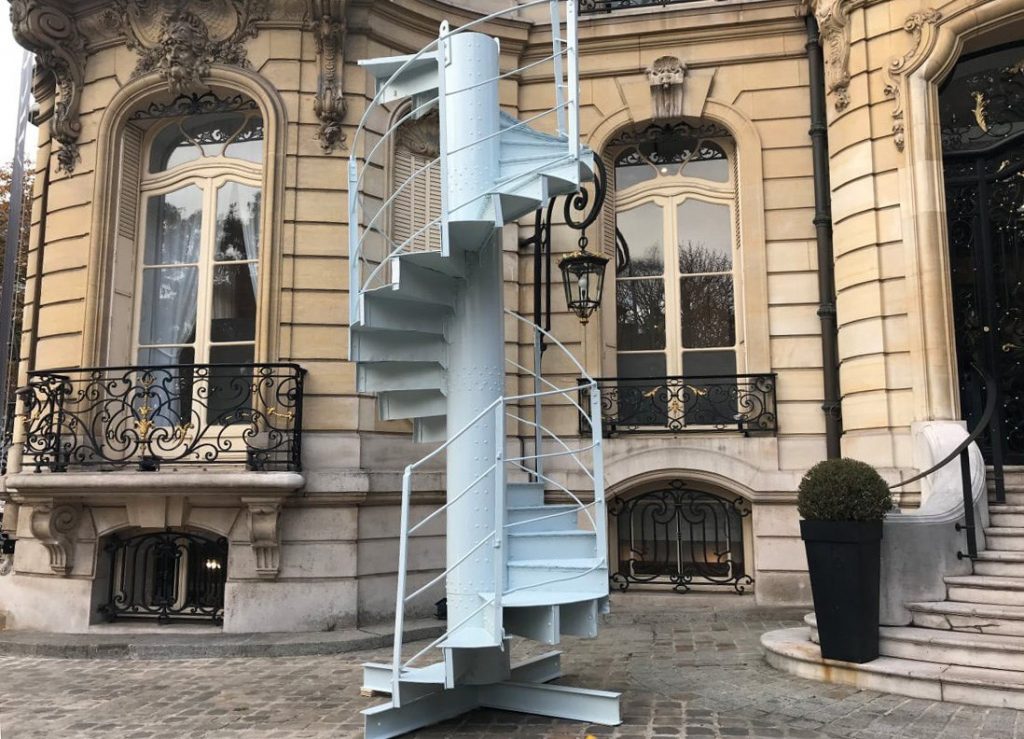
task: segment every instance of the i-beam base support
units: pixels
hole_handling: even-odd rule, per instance
[[[621,724],[619,701],[621,693],[545,684],[561,676],[559,652],[551,652],[512,667],[509,681],[482,685],[460,685],[452,689],[444,689],[442,685],[416,684],[416,690],[403,693],[403,704],[397,708],[390,702],[364,710],[365,726],[365,739],[390,739],[453,718],[478,708],[491,708],[611,726]],[[367,664],[364,671],[364,689],[371,689],[375,692],[390,692],[391,668],[381,665]]]

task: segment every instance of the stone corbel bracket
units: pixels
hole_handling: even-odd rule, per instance
[[[902,152],[905,146],[905,127],[902,91],[906,75],[918,66],[933,45],[935,25],[943,18],[940,11],[931,8],[912,13],[908,16],[903,26],[904,30],[912,36],[911,46],[904,55],[891,59],[886,70],[888,81],[884,88],[885,95],[894,101],[892,130],[894,143],[897,149]]]
[[[346,31],[345,9],[347,0],[309,0],[308,21],[315,40],[319,70],[317,92],[314,99],[314,112],[321,125],[316,137],[325,153],[331,153],[337,148],[344,148],[345,136],[342,126],[347,107],[343,92],[343,49]]]
[[[819,27],[820,41],[824,51],[826,90],[827,94],[833,97],[835,111],[842,114],[850,105],[849,89],[851,76],[849,65],[851,42],[849,20],[852,11],[874,3],[879,0],[803,0],[800,10],[802,14],[813,13]]]
[[[62,146],[57,153],[59,171],[72,173],[80,157],[78,143],[82,128],[79,117],[79,107],[84,78],[85,58],[85,43],[72,17],[56,7],[41,0],[11,0],[10,12],[13,34],[19,44],[36,55],[37,66],[40,70],[53,75],[57,92],[57,97],[51,121],[52,135]]]
[[[32,534],[45,548],[49,555],[50,567],[53,572],[62,576],[69,575],[74,563],[75,536],[81,517],[81,510],[79,506],[67,504],[55,504],[51,501],[28,502],[33,507],[30,519],[30,529]]]
[[[657,58],[646,71],[649,85],[651,89],[653,118],[657,120],[674,119],[683,116],[684,84],[687,68],[680,59],[674,56],[668,55]]]
[[[250,527],[250,541],[255,558],[257,577],[270,580],[276,579],[280,570],[280,549],[279,518],[281,507],[281,500],[264,498],[243,498],[242,502],[248,507]]]

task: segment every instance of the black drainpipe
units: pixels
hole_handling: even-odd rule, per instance
[[[817,21],[811,12],[806,17],[809,72],[812,155],[815,210],[813,221],[816,233],[819,298],[818,316],[820,320],[822,347],[822,361],[824,388],[822,408],[825,414],[827,458],[832,459],[841,457],[842,420],[839,377],[838,334],[836,311],[828,140],[823,56]]]

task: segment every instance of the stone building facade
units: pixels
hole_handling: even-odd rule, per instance
[[[125,599],[151,600],[161,543],[192,563],[173,570],[176,615],[222,615],[225,631],[318,631],[386,620],[394,610],[397,508],[402,470],[432,448],[414,442],[408,422],[384,419],[347,360],[347,165],[351,135],[375,89],[357,60],[415,52],[435,38],[441,21],[458,24],[503,6],[495,0],[448,4],[431,0],[222,0],[214,2],[10,0],[16,39],[39,56],[34,88],[39,140],[19,385],[25,386],[5,481],[3,527],[19,542],[0,590],[8,628],[80,632],[114,614]],[[1010,42],[1024,9],[1020,0],[955,0],[932,7],[917,0],[821,0],[808,8],[790,0],[653,3],[596,0],[580,6],[581,135],[606,165],[604,204],[585,232],[564,223],[581,215],[555,208],[551,233],[553,257],[577,249],[581,238],[610,259],[601,309],[584,325],[568,310],[559,284],[552,290],[551,330],[606,387],[606,477],[613,516],[612,586],[717,586],[772,605],[810,602],[794,499],[802,473],[827,455],[821,314],[833,301],[818,279],[807,11],[817,17],[824,55],[843,454],[870,462],[894,483],[927,465],[921,432],[962,418],[943,180],[938,91],[961,57]],[[484,24],[500,40],[503,68],[523,68],[551,53],[551,27],[541,7]],[[526,217],[505,253],[505,303],[526,316],[534,311],[535,220]],[[426,116],[405,131],[367,186],[384,196],[397,169],[415,167],[437,133]],[[547,107],[549,79],[528,69],[502,82],[502,106],[522,120]],[[443,524],[434,522],[415,536],[413,582],[426,582],[444,566]],[[425,512],[444,498],[444,466],[438,464],[418,481],[413,508]],[[579,434],[576,409],[553,401],[544,416],[560,435]],[[533,364],[533,340],[509,321],[506,352],[525,366]],[[553,382],[575,383],[575,369],[547,351],[543,371]],[[432,208],[429,190],[409,195],[406,230]],[[552,463],[564,485],[585,492],[585,479]],[[902,506],[917,507],[919,486],[900,492]],[[179,593],[187,581],[206,591],[196,598]],[[113,584],[136,579],[134,596]],[[528,447],[531,431],[510,429]],[[529,382],[511,371],[508,385]]]

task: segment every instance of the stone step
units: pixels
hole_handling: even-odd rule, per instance
[[[997,528],[1020,528],[1024,534],[1024,505],[1001,505],[990,503],[990,522],[992,527]]]
[[[837,684],[919,698],[985,706],[1024,709],[1024,672],[954,665],[884,656],[865,664],[858,664],[822,659],[818,645],[810,641],[807,626],[767,632],[760,637],[767,661],[776,668],[797,676]]]
[[[1024,552],[1010,551],[987,550],[979,553],[974,562],[974,574],[987,576],[1024,577]]]
[[[1024,505],[1024,486],[1018,489],[1007,486],[1005,493],[1005,504],[1019,506]],[[994,489],[990,487],[988,498],[990,505],[997,505]]]
[[[976,633],[933,629],[911,626],[882,626],[879,631],[879,647],[881,655],[949,665],[1020,671],[1024,676],[1024,638],[1009,635]],[[805,616],[805,621],[810,629],[810,637],[813,642],[819,643],[814,613]]]
[[[1024,637],[1024,606],[1015,606],[945,601],[911,603],[906,604],[911,614],[913,624],[924,628],[987,634],[999,634]]]
[[[997,527],[993,526],[984,529],[986,540],[986,548],[990,550],[1024,552],[1024,529],[1009,527]]]
[[[947,588],[947,600],[960,602],[1020,606],[1024,606],[1024,578],[971,575],[965,576],[948,576],[944,578]]]

